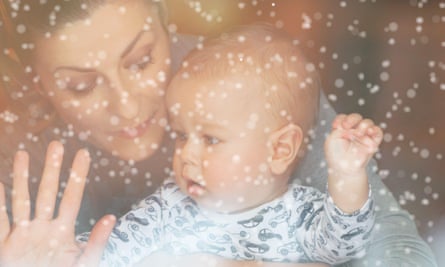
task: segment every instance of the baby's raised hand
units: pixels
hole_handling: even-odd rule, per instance
[[[348,175],[352,175],[364,171],[369,161],[377,150],[383,138],[383,134],[381,128],[376,126],[372,120],[362,118],[362,116],[356,113],[353,113],[348,115],[340,114],[334,119],[332,126],[332,131],[328,136],[325,143],[325,151],[326,157],[330,171],[336,172],[337,174]]]

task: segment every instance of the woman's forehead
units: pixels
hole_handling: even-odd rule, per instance
[[[95,60],[101,60],[101,56],[112,59],[120,57],[128,48],[134,42],[140,40],[147,42],[153,41],[155,37],[156,33],[163,30],[161,23],[155,9],[151,8],[142,1],[111,1],[112,3],[104,5],[93,12],[88,18],[67,24],[54,33],[48,34],[39,40],[36,47],[38,64],[45,62],[49,64],[46,68],[53,69],[57,67],[61,64],[67,64],[82,67],[86,64],[93,64]],[[52,51],[52,56],[48,55],[48,51]]]
[[[158,9],[154,8],[143,0],[139,0],[135,1],[112,1],[93,10],[90,15],[82,19],[72,21],[55,28],[59,29],[54,34],[63,39],[68,37],[67,34],[71,34],[71,37],[79,36],[80,40],[83,33],[87,34],[94,32],[99,36],[103,35],[104,36],[115,34],[121,34],[126,31],[131,32],[135,31],[137,32],[142,30],[151,31],[160,24]]]

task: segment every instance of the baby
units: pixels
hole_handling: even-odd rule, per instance
[[[172,176],[153,194],[144,199],[137,208],[128,213],[118,221],[110,237],[102,259],[105,266],[129,266],[158,251],[183,255],[195,253],[208,253],[232,259],[283,262],[322,262],[335,265],[364,255],[374,221],[373,201],[365,169],[382,140],[382,132],[370,119],[364,119],[358,114],[338,115],[333,124],[333,130],[326,138],[325,151],[329,172],[327,194],[320,192],[313,188],[301,186],[291,181],[291,174],[303,154],[309,140],[308,133],[317,117],[320,85],[314,66],[307,61],[288,36],[267,25],[257,24],[239,28],[218,38],[207,40],[187,57],[182,67],[171,81],[166,97],[171,128],[170,135],[176,142]]]

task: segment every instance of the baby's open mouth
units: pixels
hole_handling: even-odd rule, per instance
[[[205,188],[203,184],[201,183],[199,183],[189,179],[187,179],[187,192],[192,196],[196,196],[198,197],[203,195],[205,191]]]

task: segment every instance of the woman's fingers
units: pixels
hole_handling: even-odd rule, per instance
[[[8,235],[10,231],[9,217],[8,217],[6,205],[5,194],[4,186],[0,181],[0,241],[5,240],[5,239]]]
[[[93,228],[83,254],[79,261],[79,265],[84,266],[98,266],[106,244],[117,219],[112,215],[106,215],[97,222]]]
[[[73,225],[77,217],[81,202],[86,179],[87,174],[89,169],[90,161],[91,160],[88,151],[84,149],[77,152],[73,162],[68,183],[66,188],[60,205],[58,218],[70,225]]]
[[[23,151],[18,151],[15,156],[13,166],[13,180],[12,203],[12,208],[13,218],[14,224],[18,224],[27,223],[30,218],[30,200],[28,188],[29,164],[29,156],[27,152]]]
[[[40,182],[39,189],[36,201],[36,218],[49,220],[53,218],[53,216],[58,188],[60,171],[62,163],[63,155],[63,145],[59,142],[55,141],[50,143],[48,147],[42,178]]]

